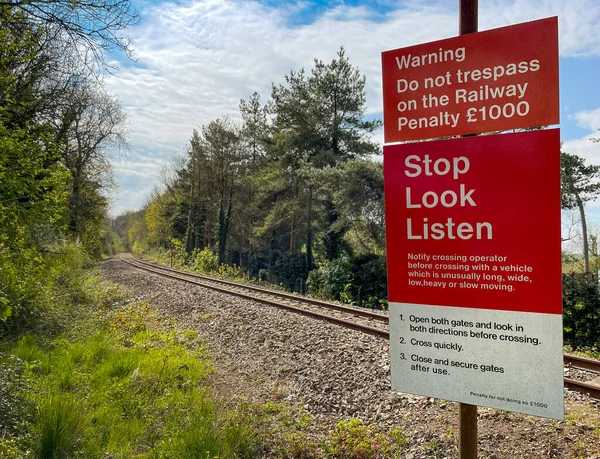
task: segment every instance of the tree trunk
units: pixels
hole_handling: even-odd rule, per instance
[[[290,234],[290,248],[289,250],[290,254],[295,253],[296,247],[296,241],[295,222],[296,204],[298,201],[298,183],[297,179],[295,175],[295,169],[292,180],[294,193],[293,198],[293,205],[291,217]]]
[[[225,240],[224,231],[224,219],[225,219],[223,206],[224,204],[222,199],[219,206],[218,217],[218,249],[217,253],[218,257],[218,265],[221,265],[224,261],[224,238]]]
[[[312,240],[313,239],[312,226],[312,187],[309,186],[309,193],[307,211],[307,231],[306,254],[307,268],[307,272],[310,272],[313,268]]]
[[[579,209],[581,218],[582,226],[583,249],[584,263],[584,269],[585,273],[590,273],[589,258],[589,252],[588,241],[587,226],[583,202],[579,196],[576,196],[577,205]]]
[[[194,215],[193,215],[195,207],[194,204],[194,181],[192,177],[191,184],[188,219],[186,235],[186,251],[188,255],[191,255],[194,247],[192,242],[194,237],[193,233],[193,229]]]
[[[230,187],[228,203],[226,211],[224,208],[224,203],[225,202],[221,201],[219,209],[219,225],[218,232],[219,236],[218,249],[218,263],[221,264],[225,263],[226,248],[229,225],[230,220],[231,216],[233,195],[233,186]]]
[[[289,253],[292,254],[295,252],[296,241],[295,240],[295,224],[294,213],[293,211],[291,216],[290,233],[290,242]]]

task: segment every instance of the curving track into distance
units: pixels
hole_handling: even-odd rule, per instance
[[[286,293],[233,282],[178,270],[133,258],[130,254],[122,254],[119,259],[132,266],[168,278],[201,286],[261,303],[270,306],[281,308],[370,334],[389,339],[388,316],[384,314],[365,309],[356,308]],[[588,358],[565,354],[564,359],[565,364],[583,370],[600,374],[600,361]],[[568,378],[565,378],[565,387],[588,395],[596,400],[600,400],[600,386]]]

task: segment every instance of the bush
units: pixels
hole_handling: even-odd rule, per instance
[[[339,259],[334,260],[309,273],[307,283],[309,293],[318,298],[329,300],[337,300],[375,309],[387,309],[387,276],[385,258],[374,254],[353,257],[349,262]]]
[[[565,344],[577,347],[596,347],[600,346],[600,292],[597,282],[592,282],[584,277],[563,275],[563,315],[564,337]]]
[[[88,268],[92,265],[92,259],[76,244],[65,244],[53,247],[51,252],[39,254],[31,260],[24,259],[10,261],[5,265],[0,253],[0,304],[3,296],[8,301],[12,312],[5,322],[0,321],[0,336],[18,336],[36,328],[58,333],[60,327],[57,322],[57,317],[70,309],[73,303],[87,303],[91,294],[86,281],[89,276]]]
[[[315,297],[327,300],[341,300],[341,294],[345,291],[347,286],[351,281],[351,276],[350,265],[345,261],[341,259],[337,259],[329,262],[310,272],[307,281],[307,289],[310,294]]]
[[[357,256],[351,260],[350,267],[352,280],[350,290],[354,303],[361,306],[376,309],[387,309],[387,276],[386,261],[384,256],[372,254]]]
[[[187,260],[187,254],[185,244],[181,241],[173,237],[170,241],[170,252],[169,256],[173,255],[172,256],[173,265],[181,267],[185,265]]]
[[[22,396],[22,393],[30,389],[26,382],[24,375],[25,368],[25,364],[15,356],[6,356],[0,353],[0,438],[4,437],[8,434],[15,434],[22,431],[24,426],[29,420],[29,414],[30,408]],[[0,446],[0,457],[4,457],[2,449]]]
[[[193,251],[191,258],[191,264],[194,270],[200,273],[208,273],[216,271],[218,266],[217,261],[217,256],[213,254],[210,248],[205,248],[201,250],[197,249]]]
[[[217,274],[223,278],[235,279],[242,280],[243,276],[242,268],[236,265],[221,264],[219,265]]]
[[[306,259],[306,255],[299,252],[294,254],[284,253],[280,254],[269,274],[271,281],[282,286],[290,291],[305,292],[305,285],[308,274]]]

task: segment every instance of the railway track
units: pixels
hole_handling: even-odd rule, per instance
[[[384,314],[371,311],[313,299],[253,286],[182,271],[134,258],[129,254],[120,256],[122,261],[137,268],[169,278],[201,286],[271,306],[286,309],[291,311],[323,320],[352,329],[389,339],[388,316]],[[564,359],[565,365],[591,373],[598,374],[596,380],[600,380],[600,361],[588,358],[565,354]],[[600,400],[600,385],[565,377],[564,382],[567,389],[590,395],[592,399]]]
[[[129,255],[121,255],[121,260],[135,267],[166,277],[213,289],[218,291],[272,306],[285,309],[308,316],[314,317],[349,328],[386,338],[389,336],[387,315],[374,312],[369,310],[349,307],[333,303],[326,302],[261,288],[181,271],[133,258]]]

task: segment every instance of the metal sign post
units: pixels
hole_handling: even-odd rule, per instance
[[[473,459],[477,458],[477,444],[478,440],[477,425],[477,406],[463,403],[459,403],[459,437],[458,441],[459,449],[459,459]],[[476,33],[478,30],[478,0],[459,0],[459,35],[463,35],[471,33]]]

